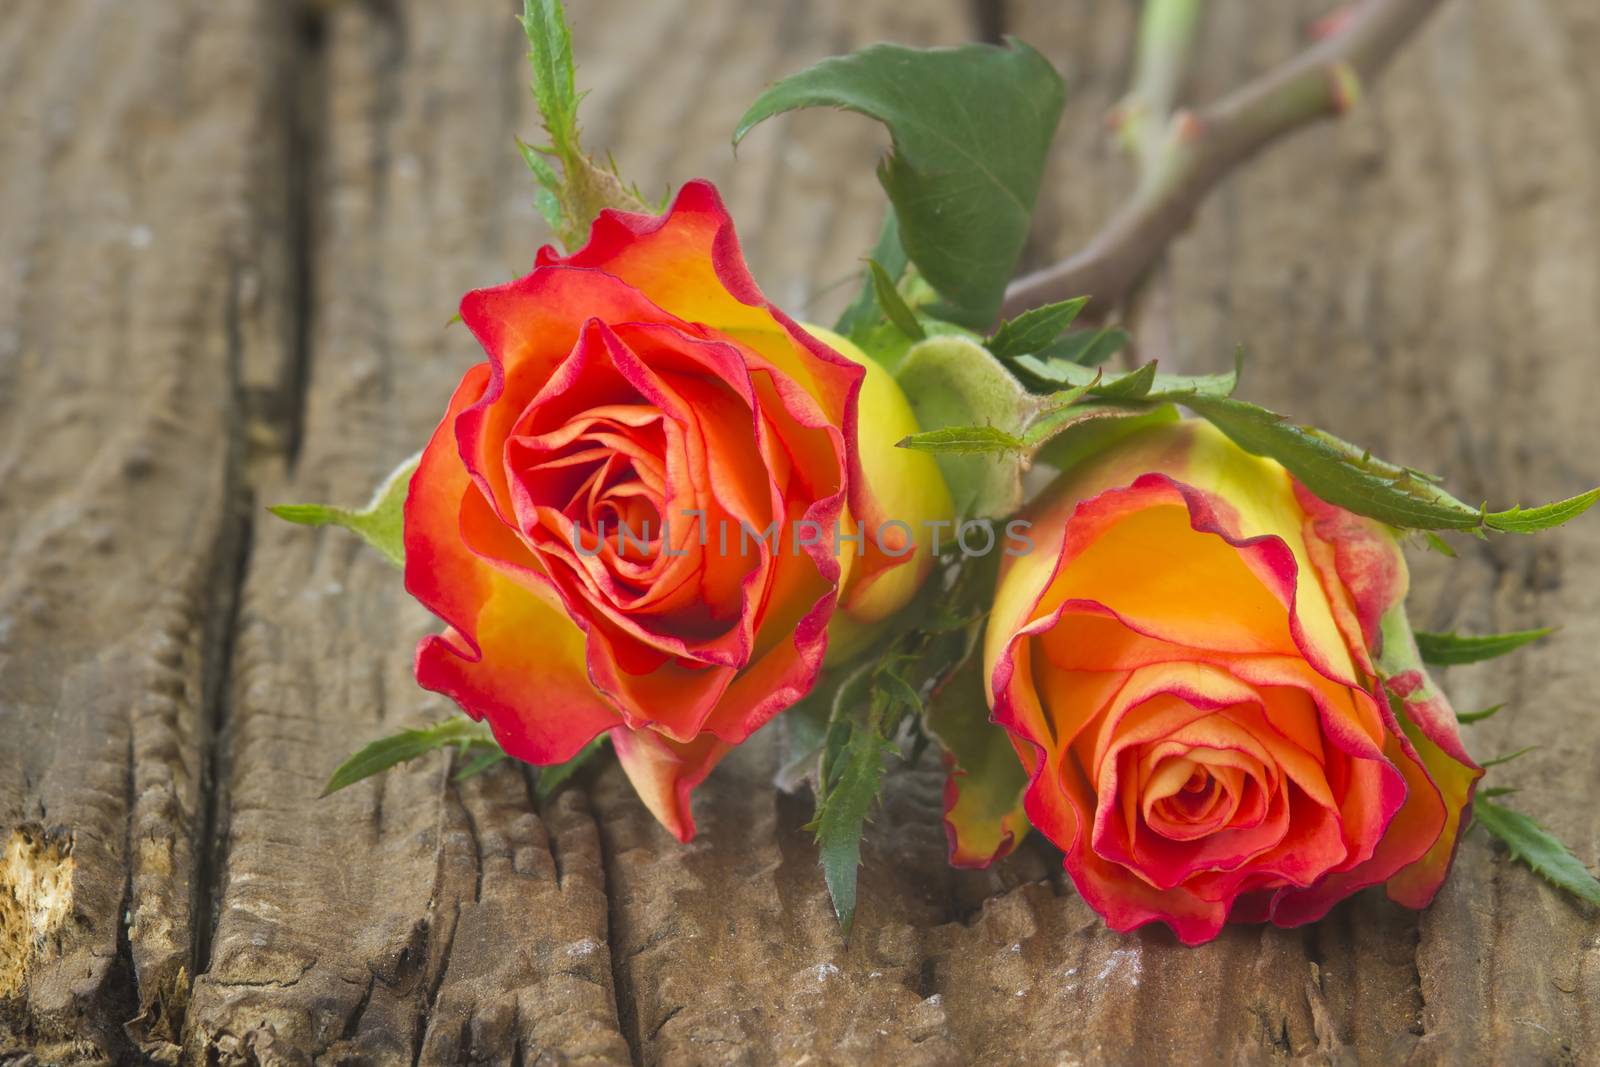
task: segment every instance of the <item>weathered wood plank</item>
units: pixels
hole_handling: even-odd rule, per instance
[[[272,98],[280,34],[273,3],[129,5],[66,1],[11,4],[0,24],[0,217],[0,559],[0,933],[0,1060],[31,1048],[42,1063],[109,1059],[135,1043],[170,1053],[193,969],[194,897],[205,819],[205,749],[241,529],[239,473],[285,354],[271,343],[282,308],[272,271],[281,246],[283,148]]]
[[[27,827],[26,868],[67,870],[72,903],[0,1015],[0,1054],[30,1047],[43,1062],[104,1059],[128,1049],[210,1063],[534,1061],[663,1064],[1069,1062],[1584,1062],[1600,1037],[1600,923],[1471,836],[1437,906],[1418,917],[1369,892],[1303,931],[1236,929],[1193,951],[1159,931],[1110,935],[1059,874],[1059,857],[1035,839],[990,873],[947,869],[933,762],[897,771],[869,835],[856,937],[838,939],[806,831],[810,801],[773,793],[773,744],[761,738],[718,769],[697,802],[702,838],[682,847],[657,827],[612,766],[538,804],[513,766],[455,785],[441,759],[317,800],[331,766],[371,737],[447,713],[409,680],[412,643],[432,625],[381,561],[340,532],[313,533],[237,514],[243,500],[357,500],[425,435],[476,346],[447,320],[461,291],[524,271],[543,235],[510,135],[537,129],[509,2],[310,4],[302,26],[279,4],[171,5],[139,15],[89,2],[26,6],[0,29],[8,124],[0,129],[0,251],[25,284],[0,290],[0,737],[0,831]],[[1546,499],[1596,481],[1592,380],[1600,279],[1600,75],[1580,61],[1600,44],[1600,20],[1582,0],[1457,0],[1347,121],[1299,136],[1223,187],[1155,281],[1139,322],[1147,352],[1194,371],[1222,365],[1236,340],[1255,349],[1246,392],[1497,499]],[[713,177],[729,197],[757,277],[784,306],[825,321],[877,224],[876,128],[858,117],[788,115],[755,132],[733,161],[726,135],[762,82],[873,38],[952,43],[976,31],[968,3],[596,1],[573,6],[590,138],[654,193],[667,178]],[[1600,638],[1600,537],[1589,523],[1538,539],[1466,545],[1461,560],[1415,559],[1419,617],[1432,628],[1493,629],[1562,621],[1562,636],[1505,664],[1454,671],[1459,705],[1514,704],[1468,739],[1485,756],[1536,740],[1547,747],[1496,773],[1590,862],[1600,846],[1600,726],[1582,701],[1586,647]],[[1126,191],[1130,171],[1104,135],[1102,116],[1126,83],[1133,6],[1012,2],[1008,25],[1060,63],[1074,87],[1031,255],[1038,261],[1074,248]],[[1291,53],[1326,2],[1211,4],[1194,88],[1205,98]],[[237,542],[250,530],[250,555],[236,628],[231,617]],[[213,791],[205,789],[213,712],[225,723]],[[73,837],[70,869],[49,845]]]
[[[186,1021],[190,1053],[206,1062],[300,1062],[357,1057],[376,1062],[452,1062],[469,1051],[488,1061],[508,1062],[517,1048],[559,1047],[570,1062],[627,1062],[611,1006],[605,906],[595,831],[576,792],[538,816],[521,773],[510,766],[456,789],[440,763],[368,783],[323,801],[316,796],[335,762],[366,740],[404,721],[442,717],[447,710],[410,682],[410,655],[427,619],[405,596],[395,573],[356,541],[259,523],[241,607],[224,762],[228,806],[216,935]],[[534,132],[523,120],[522,50],[506,4],[335,5],[308,27],[302,57],[309,244],[303,256],[309,294],[304,435],[291,472],[265,471],[261,499],[360,499],[387,469],[418,447],[472,353],[471,336],[446,326],[461,290],[505,278],[531,258],[536,236],[511,134]]]

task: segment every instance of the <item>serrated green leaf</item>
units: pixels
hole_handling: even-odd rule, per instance
[[[1123,401],[1141,400],[1150,394],[1156,378],[1157,364],[1153,361],[1133,371],[1107,380],[1102,380],[1099,385],[1092,387],[1097,396],[1107,399]],[[1076,365],[1068,364],[1076,369]]]
[[[1083,330],[1069,331],[1037,354],[1043,360],[1058,360],[1086,367],[1097,367],[1125,348],[1131,339],[1127,331],[1116,327],[1106,327],[1095,330]]]
[[[910,435],[896,444],[900,447],[937,454],[958,455],[990,454],[1022,450],[1025,446],[1023,439],[994,427],[969,426],[965,427],[952,427]]]
[[[1517,507],[1484,515],[1484,523],[1490,528],[1501,532],[1532,533],[1562,525],[1586,511],[1600,499],[1600,487],[1588,492],[1557,502],[1529,509]]]
[[[921,696],[908,680],[893,667],[880,670],[877,675],[877,683],[879,690],[893,705],[897,705],[902,709],[912,711],[920,714],[923,706]]]
[[[504,752],[496,746],[473,746],[480,751],[454,775],[454,780],[459,782],[475,777],[508,758]]]
[[[1373,457],[1370,453],[1315,428],[1292,424],[1275,412],[1237,399],[1196,395],[1181,401],[1215,426],[1246,451],[1277,460],[1320,499],[1394,526],[1418,529],[1478,529],[1482,514],[1416,473]]]
[[[327,505],[305,504],[274,505],[267,508],[271,513],[289,522],[315,527],[337,525],[355,532],[397,566],[404,566],[403,510],[411,476],[416,470],[421,453],[402,462],[379,486],[367,507],[358,511]]]
[[[976,45],[922,50],[885,44],[825,60],[766,89],[740,120],[733,138],[736,145],[755,125],[777,114],[799,108],[830,107],[854,111],[880,121],[888,128],[893,148],[877,172],[898,216],[902,243],[911,261],[945,301],[934,313],[977,330],[991,326],[1025,240],[1049,147],[1065,101],[1065,85],[1046,59],[1028,46],[1012,40],[1007,47]]]
[[[981,345],[961,337],[932,337],[910,348],[896,378],[910,401],[919,426],[927,433],[952,428],[986,427],[1020,441],[1023,423],[1036,404],[1011,374]],[[936,455],[960,517],[971,518],[1010,516],[1022,503],[1021,456],[1015,452],[984,455],[946,451]]]
[[[538,150],[517,138],[516,143],[523,158],[539,185],[534,198],[535,207],[553,231],[559,232],[563,224],[560,196],[561,181],[547,160],[540,155]]]
[[[1505,655],[1553,633],[1555,628],[1541,628],[1532,630],[1486,635],[1460,635],[1456,633],[1416,632],[1415,637],[1423,662],[1437,666],[1451,666],[1473,663]]]
[[[561,0],[525,0],[520,21],[529,44],[528,58],[532,75],[532,86],[551,145],[546,148],[530,148],[519,141],[519,146],[541,187],[534,201],[564,247],[574,250],[586,240],[592,222],[606,207],[639,212],[647,208],[637,189],[623,183],[612,161],[602,167],[582,151],[576,115],[583,94],[577,93],[570,35]],[[538,158],[543,153],[562,164],[559,179],[547,161]]]
[[[1431,550],[1452,559],[1457,557],[1456,550],[1438,534],[1431,530],[1422,532],[1425,545]]]
[[[1508,763],[1540,747],[1536,745],[1531,745],[1500,756],[1481,761],[1480,767],[1487,769],[1491,767]]]
[[[1462,724],[1470,724],[1483,721],[1495,715],[1505,707],[1506,703],[1500,703],[1479,711],[1462,713],[1457,713],[1457,721]]]
[[[576,119],[578,100],[576,90],[570,31],[567,25],[561,0],[524,0],[520,21],[530,47],[528,57],[533,78],[532,85],[536,99],[556,152],[563,156],[576,149],[577,141]]]
[[[398,764],[446,747],[467,747],[479,745],[496,745],[488,725],[457,716],[427,727],[404,730],[372,742],[339,765],[321,794],[328,795]]]
[[[1047,442],[1083,419],[1096,417],[1096,411],[1092,408],[1078,403],[1093,388],[1094,382],[1043,397],[1037,411],[1031,418],[1023,435],[1023,443],[1030,459]]]
[[[998,329],[985,341],[985,345],[996,358],[1006,360],[1027,354],[1040,352],[1055,341],[1077,317],[1087,303],[1089,297],[1079,297],[1026,311],[1014,319],[1002,322]]]
[[[926,338],[926,333],[913,312],[907,305],[896,287],[896,282],[876,260],[869,260],[868,267],[872,277],[876,301],[892,325],[912,341],[920,341]]]
[[[815,824],[820,863],[843,936],[848,939],[854,920],[861,841],[865,822],[878,793],[887,743],[879,732],[878,711],[851,730],[836,762],[838,770],[824,797],[820,798]]]
[[[599,753],[608,739],[608,734],[601,733],[589,742],[568,760],[562,763],[538,767],[535,783],[535,794],[540,801],[546,800],[565,782]]]
[[[1055,385],[1088,386],[1092,394],[1103,399],[1127,402],[1142,400],[1153,402],[1184,402],[1192,396],[1228,398],[1237,386],[1240,370],[1215,374],[1186,376],[1160,373],[1154,361],[1122,375],[1104,377],[1101,371],[1062,360],[1023,356],[1014,361],[1021,370],[1040,381]]]
[[[879,322],[881,311],[876,295],[876,287],[873,273],[870,268],[863,270],[862,283],[853,301],[840,316],[833,330],[860,345],[871,354],[871,350],[861,344],[865,331]],[[908,261],[900,240],[898,222],[892,204],[886,210],[877,239],[868,258],[882,267],[896,285],[906,272]]]
[[[1507,845],[1513,857],[1522,861],[1557,888],[1591,904],[1600,905],[1600,882],[1566,846],[1531,818],[1519,812],[1491,803],[1480,794],[1473,804],[1473,817],[1491,833]]]

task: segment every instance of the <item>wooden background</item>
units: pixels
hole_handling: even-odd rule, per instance
[[[1159,931],[1107,933],[1037,841],[991,873],[946,868],[935,765],[898,771],[870,833],[858,936],[840,944],[806,832],[809,801],[772,792],[773,746],[759,741],[725,764],[698,796],[699,840],[685,848],[658,829],[612,766],[537,805],[513,766],[455,786],[441,757],[318,801],[331,767],[366,740],[445,712],[408,677],[413,643],[430,625],[383,560],[341,532],[306,532],[264,515],[270,501],[357,501],[424,438],[475,350],[467,331],[446,326],[461,292],[524,272],[544,235],[512,137],[537,132],[511,0],[10,0],[0,28],[0,855],[0,1062],[701,1064],[1600,1063],[1600,922],[1472,833],[1436,905],[1419,916],[1367,892],[1308,929],[1238,928],[1195,950]],[[1254,352],[1243,393],[1444,476],[1465,500],[1546,501],[1600,483],[1600,8],[1590,0],[1451,0],[1349,120],[1302,134],[1227,183],[1176,248],[1140,324],[1147,345],[1184,371],[1219,369],[1238,340]],[[722,184],[767,294],[797,313],[829,314],[877,225],[879,130],[857,117],[805,115],[772,121],[731,156],[733,121],[766,81],[877,38],[955,44],[982,31],[966,0],[571,0],[589,138],[650,191],[702,174]],[[1425,628],[1509,629],[1560,621],[1560,635],[1512,659],[1447,675],[1458,707],[1511,706],[1468,738],[1477,755],[1542,746],[1492,775],[1593,865],[1600,856],[1600,717],[1594,701],[1600,628],[1600,520],[1532,539],[1507,537],[1416,560],[1414,615]],[[1102,117],[1126,83],[1136,6],[1125,0],[1012,0],[1004,23],[1055,60],[1073,89],[1027,259],[1035,266],[1075,248],[1128,189],[1129,169],[1106,139]],[[1215,0],[1192,84],[1204,100],[1297,51],[1325,0]]]

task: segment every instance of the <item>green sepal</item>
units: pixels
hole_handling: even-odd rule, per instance
[[[835,331],[860,345],[863,332],[880,322],[882,312],[877,299],[874,276],[870,267],[862,271],[862,282],[855,298],[840,316],[833,327]],[[893,208],[890,204],[886,209],[878,236],[868,257],[869,261],[878,264],[889,276],[896,285],[906,273],[908,260],[900,241],[898,222]]]
[[[459,782],[475,777],[509,758],[499,747],[475,746],[479,752],[458,770],[452,779]]]
[[[535,796],[541,801],[548,799],[558,787],[568,780],[580,769],[590,762],[604,747],[610,735],[606,732],[596,736],[569,759],[561,763],[538,767],[536,771],[535,784]]]
[[[1099,366],[1124,349],[1131,339],[1127,331],[1117,327],[1104,327],[1099,329],[1070,330],[1035,355],[1044,360],[1057,360],[1089,367]]]
[[[1242,352],[1238,352],[1233,371],[1204,375],[1177,375],[1160,373],[1156,362],[1152,361],[1131,372],[1106,377],[1098,370],[1065,360],[1027,356],[1019,357],[1015,362],[1020,369],[1032,377],[1053,386],[1087,386],[1091,394],[1102,399],[1119,401],[1184,402],[1193,397],[1229,398],[1238,386],[1242,366]]]
[[[1423,662],[1437,666],[1452,666],[1474,663],[1505,655],[1553,633],[1555,628],[1540,628],[1530,630],[1487,635],[1465,635],[1420,631],[1414,634]]]
[[[1013,847],[1029,827],[1020,806],[1029,779],[1005,729],[990,721],[981,653],[981,625],[973,624],[962,657],[951,676],[932,692],[924,718],[929,732],[941,742],[954,765],[949,770],[957,784],[954,804],[946,811],[946,824],[955,830],[954,858],[964,865],[982,865]]]
[[[1466,725],[1484,721],[1492,717],[1506,707],[1505,702],[1474,712],[1457,713],[1457,722]]]
[[[1600,499],[1600,487],[1564,500],[1537,507],[1525,509],[1520,506],[1484,515],[1484,522],[1489,528],[1500,532],[1533,533],[1561,525],[1585,512]]]
[[[351,510],[335,506],[312,504],[283,504],[270,506],[268,510],[277,517],[296,524],[315,527],[337,525],[352,531],[383,554],[394,565],[403,567],[405,559],[404,538],[404,506],[411,477],[418,467],[420,453],[402,462],[379,486],[365,509]]]
[[[1028,310],[1014,319],[1004,321],[984,343],[994,356],[1003,361],[1029,354],[1039,353],[1055,342],[1077,317],[1088,302],[1089,297],[1080,297]]]
[[[1486,769],[1491,767],[1509,763],[1530,752],[1537,750],[1541,746],[1535,745],[1530,745],[1500,756],[1480,761],[1480,767]]]
[[[1506,845],[1514,858],[1523,862],[1554,886],[1590,904],[1600,905],[1600,882],[1567,847],[1530,817],[1493,803],[1484,798],[1488,791],[1482,791],[1472,805],[1475,820]]]
[[[1491,512],[1467,505],[1441,488],[1436,477],[1378,459],[1369,452],[1313,427],[1294,424],[1275,412],[1237,399],[1198,395],[1181,401],[1247,451],[1277,460],[1320,499],[1364,516],[1401,528],[1429,531],[1455,529],[1482,535],[1487,531],[1529,533],[1559,525],[1586,511],[1600,496],[1600,489],[1545,506]]]
[[[896,287],[896,281],[883,266],[875,260],[868,260],[868,267],[873,283],[875,299],[891,324],[912,342],[926,339],[926,332]]]
[[[341,763],[330,778],[321,795],[326,796],[373,775],[436,750],[453,747],[462,751],[481,746],[498,747],[487,724],[471,720],[463,716],[456,716],[426,727],[406,729],[372,742]]]

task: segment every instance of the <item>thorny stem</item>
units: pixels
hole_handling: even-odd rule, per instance
[[[1147,176],[1159,156],[1187,67],[1202,4],[1201,0],[1146,0],[1140,20],[1133,83],[1129,93],[1118,106],[1113,117],[1119,136],[1138,161],[1142,174]]]
[[[1172,118],[1135,194],[1082,250],[1058,264],[1015,280],[1008,289],[1001,315],[1012,317],[1035,306],[1082,295],[1094,297],[1089,310],[1101,318],[1121,303],[1171,240],[1185,228],[1207,193],[1234,168],[1277,139],[1318,119],[1342,115],[1357,103],[1362,86],[1369,83],[1442,0],[1362,0],[1332,33],[1287,63],[1197,113],[1183,111]],[[1179,56],[1183,53],[1165,49],[1155,55]],[[1141,63],[1147,46],[1141,39]]]

